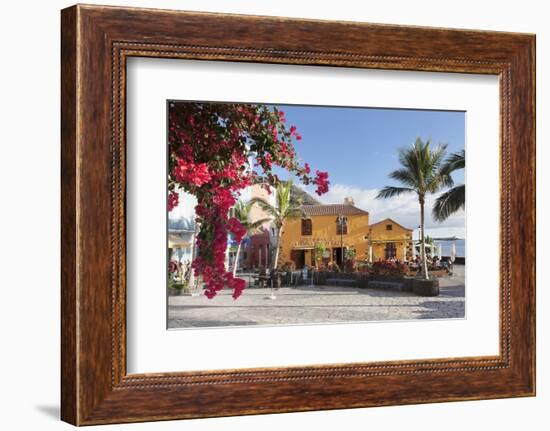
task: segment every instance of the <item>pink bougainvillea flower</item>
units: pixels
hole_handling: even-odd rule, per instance
[[[174,168],[172,174],[177,182],[182,183],[189,183],[198,187],[209,182],[211,178],[208,169],[208,165],[205,163],[192,164],[184,159],[178,159],[177,164]]]
[[[170,192],[168,196],[168,211],[171,212],[174,208],[178,206],[179,200],[179,194],[176,192]]]
[[[316,176],[313,181],[313,182],[317,187],[315,191],[318,195],[321,195],[329,191],[329,186],[328,173],[317,170],[316,172]]]
[[[227,225],[228,225],[228,229],[235,237],[235,241],[240,242],[246,234],[246,230],[243,226],[238,219],[237,219],[233,217],[228,220]]]

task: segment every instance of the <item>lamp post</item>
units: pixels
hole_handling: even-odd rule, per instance
[[[340,246],[341,244],[340,250],[341,248],[341,261],[342,267],[344,264],[344,258],[343,239],[343,238],[344,218],[342,214],[338,215],[338,221],[340,232],[341,242]]]

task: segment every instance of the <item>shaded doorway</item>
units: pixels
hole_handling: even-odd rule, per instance
[[[395,258],[397,253],[397,249],[395,243],[387,243],[385,247],[385,258],[386,260],[390,259]]]
[[[291,253],[291,259],[294,263],[297,269],[301,269],[304,267],[305,261],[305,251],[303,250],[292,250]]]
[[[341,268],[344,261],[345,252],[346,248],[342,248],[333,248],[332,251],[332,260]]]

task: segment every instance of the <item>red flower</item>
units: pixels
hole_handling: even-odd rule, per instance
[[[271,168],[272,166],[272,158],[271,154],[267,153],[264,158],[266,164],[268,168]]]
[[[233,217],[228,220],[228,221],[227,225],[228,229],[235,237],[235,241],[239,243],[243,238],[246,234],[246,230],[242,225],[239,220]]]
[[[246,284],[244,280],[238,278],[234,278],[230,286],[233,290],[232,298],[235,300],[239,298],[245,288]]]
[[[200,163],[196,164],[190,163],[185,160],[180,158],[177,162],[177,165],[173,169],[172,174],[176,180],[181,183],[185,183],[199,187],[211,180],[211,177],[208,170],[208,165],[205,163]]]
[[[178,271],[179,267],[179,263],[173,260],[169,262],[169,265],[168,270],[170,274],[173,274]]]
[[[329,188],[328,173],[317,170],[316,172],[316,176],[313,181],[313,183],[317,186],[316,193],[319,195],[321,195],[327,192],[328,192]]]
[[[176,192],[170,192],[168,196],[168,211],[171,212],[174,208],[178,206],[179,200],[179,194]]]
[[[274,125],[271,129],[271,131],[272,139],[276,141],[278,137],[278,133],[276,128]]]
[[[199,187],[204,184],[209,182],[211,178],[210,174],[208,170],[208,167],[206,163],[199,163],[194,166],[193,173],[194,177],[193,178],[192,183]]]
[[[235,198],[232,194],[228,189],[218,189],[212,201],[221,211],[228,211],[235,203]]]

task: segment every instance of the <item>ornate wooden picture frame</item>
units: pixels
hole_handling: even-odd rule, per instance
[[[61,416],[64,421],[79,425],[346,408],[526,396],[535,395],[535,39],[534,35],[340,22],[78,5],[62,11],[61,43],[62,55],[62,135],[62,235]],[[144,374],[126,373],[125,189],[125,130],[126,60],[131,56],[302,65],[324,65],[357,68],[490,74],[500,77],[501,218],[500,223],[500,354],[494,356],[274,368]]]

